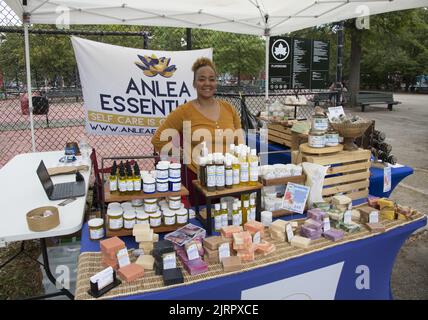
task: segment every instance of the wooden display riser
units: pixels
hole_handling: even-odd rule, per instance
[[[287,177],[282,178],[268,179],[260,178],[260,182],[265,186],[281,185],[285,185],[289,182],[295,183],[298,184],[304,184],[306,180],[306,175],[302,174],[303,175]]]
[[[325,166],[330,166],[327,171],[324,182],[324,186],[322,194],[323,198],[327,201],[333,196],[338,193],[342,193],[349,197],[353,200],[367,197],[368,193],[370,173],[369,169],[371,165],[370,158],[371,153],[370,150],[359,149],[354,151],[342,151],[332,155],[302,155],[302,161],[319,164]]]
[[[286,126],[279,124],[268,124],[268,140],[289,147],[291,147],[292,143],[292,136],[291,127]]]
[[[198,180],[193,180],[192,182],[193,184],[198,190],[200,192],[207,198],[219,198],[225,196],[231,196],[235,194],[242,193],[251,193],[261,189],[263,186],[260,182],[256,182],[256,185],[252,186],[234,186],[231,188],[226,188],[223,190],[208,191],[206,187],[201,186],[200,181]]]

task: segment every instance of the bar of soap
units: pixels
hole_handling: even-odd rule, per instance
[[[278,219],[271,223],[271,224],[269,228],[275,230],[286,233],[286,227],[288,223],[287,221],[279,219]]]
[[[312,240],[318,239],[321,238],[322,233],[322,229],[315,229],[310,226],[303,225],[300,230],[300,231],[301,236],[308,238],[309,238]]]
[[[345,223],[341,222],[339,223],[339,227],[347,232],[354,233],[352,232],[356,232],[360,230],[360,226],[359,224],[352,221],[349,223]]]
[[[222,259],[223,270],[226,272],[238,271],[241,270],[242,266],[240,257],[236,256],[229,256],[231,257],[226,257]]]
[[[339,211],[340,210],[330,210],[328,213],[329,218],[332,220],[339,221],[343,220],[344,213]]]
[[[155,233],[153,235],[153,240],[154,242],[158,242],[159,240],[159,234]]]
[[[104,255],[102,257],[102,262],[103,266],[107,267],[109,266],[116,270],[120,267],[119,266],[117,258],[113,259],[111,259],[108,257]]]
[[[234,233],[232,237],[233,237],[233,241],[234,245],[247,245],[252,243],[252,239],[251,235],[248,231],[244,231],[242,232]]]
[[[155,261],[153,256],[144,254],[138,257],[138,258],[135,263],[141,266],[146,270],[153,270],[154,266],[154,261]]]
[[[374,208],[375,208],[379,209],[378,200],[380,199],[379,197],[369,196],[368,199],[368,205]]]
[[[108,254],[113,255],[115,255],[117,251],[126,248],[125,244],[122,240],[117,237],[113,237],[108,239],[102,240],[100,242],[101,251]]]
[[[135,235],[135,240],[136,242],[151,241],[153,242],[153,235],[154,233],[152,229],[150,229],[146,231],[143,231],[136,236]]]
[[[322,210],[323,211],[328,211],[330,208],[330,204],[327,202],[317,202],[313,204],[314,208],[318,208]]]
[[[380,223],[368,223],[366,224],[370,231],[373,232],[385,232],[385,227]]]
[[[174,252],[174,246],[172,242],[167,240],[160,240],[162,241],[154,242],[153,252],[153,256],[157,257],[155,256],[161,257],[163,254],[168,253]]]
[[[146,223],[142,223],[138,224],[135,224],[133,228],[133,236],[136,236],[146,231],[149,231],[150,229],[150,225]]]
[[[339,230],[331,228],[330,230],[324,232],[323,235],[326,239],[333,241],[337,241],[343,239],[344,237],[344,232],[341,230]]]
[[[365,206],[363,207],[359,207],[358,209],[360,213],[360,222],[363,223],[367,223],[369,222],[369,218],[370,214],[372,211],[376,211],[373,207]]]
[[[230,225],[232,226],[225,226],[220,229],[220,232],[222,236],[228,238],[232,238],[233,233],[242,232],[243,230],[242,226],[236,226]]]
[[[354,209],[351,211],[352,217],[351,219],[356,222],[360,221],[361,215],[360,216],[360,211],[356,209]]]
[[[118,273],[122,279],[123,280],[127,282],[130,282],[144,276],[144,268],[140,265],[133,263],[130,264],[123,267],[118,270]]]
[[[275,245],[274,244],[267,241],[262,241],[261,243],[257,244],[256,252],[260,252],[264,254],[262,255],[267,255],[275,251],[276,249]]]
[[[394,202],[391,200],[386,198],[382,198],[378,200],[378,204],[380,209],[381,210],[386,207],[394,207]]]
[[[264,225],[260,222],[253,220],[249,220],[244,226],[244,230],[245,230],[251,233],[251,235],[253,235],[258,232],[260,232],[260,236],[264,236]]]
[[[255,257],[254,250],[252,249],[248,249],[250,250],[239,250],[237,251],[237,255],[241,260],[242,261],[254,261]]]
[[[332,197],[331,202],[334,205],[347,205],[352,202],[352,199],[344,195],[337,195]]]
[[[314,208],[307,211],[307,217],[310,219],[320,222],[322,222],[324,218],[326,215],[326,213],[320,209],[316,208]]]
[[[308,219],[304,221],[304,226],[309,227],[316,230],[321,230],[323,226],[324,225],[320,222],[313,219]]]
[[[380,212],[381,212],[381,216],[385,219],[391,220],[395,220],[395,211],[394,207],[383,207]]]
[[[206,262],[199,258],[200,259],[188,260],[187,262],[183,263],[184,267],[189,274],[191,275],[195,275],[204,273],[208,271],[208,265]]]
[[[218,263],[220,262],[218,252],[216,256],[211,256],[211,257],[206,254],[204,256],[204,261],[211,264]]]
[[[163,278],[164,284],[165,286],[177,284],[182,283],[184,282],[184,278],[182,272],[180,268],[174,268],[170,269],[167,269],[163,271]]]
[[[204,238],[203,241],[203,246],[207,249],[213,250],[217,250],[218,248],[222,243],[229,242],[229,240],[221,237],[219,236],[210,236],[212,237]]]
[[[291,245],[300,248],[304,248],[302,249],[308,248],[311,242],[311,240],[307,238],[296,235],[291,240]]]
[[[140,249],[144,249],[146,251],[144,252],[148,252],[152,250],[153,250],[154,246],[153,242],[149,241],[141,241],[143,242],[139,242],[139,247]]]
[[[272,229],[270,229],[270,234],[272,239],[279,241],[281,241],[285,242],[286,240],[286,236],[285,232],[279,231]]]

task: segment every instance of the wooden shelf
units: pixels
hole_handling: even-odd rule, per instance
[[[176,230],[184,226],[185,225],[181,225],[175,224],[176,225],[168,226],[162,225],[158,227],[151,227],[154,233],[162,233],[171,232]],[[118,236],[116,237],[128,236],[132,236],[132,230],[125,229],[117,230],[119,231],[115,231],[109,230],[106,226],[106,237],[113,237]]]
[[[295,183],[298,184],[304,184],[306,180],[306,175],[302,174],[303,175],[287,177],[282,178],[268,179],[260,178],[260,182],[265,186],[281,185],[285,185],[289,182]]]
[[[280,210],[276,210],[272,211],[272,217],[275,218],[285,216],[291,215],[295,215],[299,214],[297,213],[283,209],[278,209]]]
[[[309,146],[308,143],[304,143],[300,145],[300,150],[302,153],[309,154],[321,154],[336,153],[342,151],[344,146],[342,144],[338,144],[337,146],[332,147],[314,148]]]
[[[159,192],[151,194],[148,194],[141,191],[140,194],[111,194],[109,189],[109,185],[107,182],[104,187],[104,191],[105,197],[104,201],[108,203],[109,202],[119,202],[135,200],[140,199],[145,199],[158,198],[174,196],[185,196],[189,195],[189,191],[187,189],[184,185],[181,186],[181,190],[178,192]]]
[[[254,192],[261,189],[264,186],[259,182],[254,186],[238,186],[231,188],[225,188],[224,190],[208,191],[205,187],[201,186],[201,185],[199,180],[193,180],[192,182],[195,187],[207,198],[216,198],[237,194],[239,193]]]

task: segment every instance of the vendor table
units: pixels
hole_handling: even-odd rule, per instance
[[[50,271],[45,238],[67,235],[79,231],[82,227],[86,199],[86,195],[78,198],[74,201],[64,206],[57,206],[63,200],[51,201],[48,198],[36,173],[36,170],[41,160],[43,160],[47,168],[59,166],[58,161],[64,154],[64,151],[55,151],[51,152],[31,153],[17,155],[4,166],[0,170],[0,201],[2,208],[0,215],[2,223],[0,223],[0,242],[4,244],[9,242],[22,241],[21,246],[21,251],[0,266],[2,268],[18,255],[24,252],[24,240],[40,239],[41,248],[43,259],[43,266],[50,281],[55,284],[56,280]],[[60,224],[56,227],[48,231],[36,232],[29,230],[26,219],[26,213],[35,208],[44,206],[56,206],[59,211]],[[54,184],[59,183],[75,181],[75,174],[66,174],[52,177]],[[85,180],[86,194],[89,186],[90,168],[90,160],[88,159],[86,164],[88,164],[89,170],[81,172]],[[73,295],[63,287],[60,292],[49,296],[65,295],[73,299]]]
[[[379,197],[389,197],[392,192],[397,185],[406,177],[413,174],[413,168],[406,166],[396,167],[391,168],[391,190],[388,192],[383,192],[383,169],[377,168],[370,168],[370,177],[369,194]],[[291,163],[291,149],[281,145],[274,143],[269,142],[268,147],[268,164],[284,163],[283,164]],[[254,139],[254,136],[248,136],[249,140],[249,144],[254,142],[256,139],[257,152],[261,151],[260,150],[260,146],[259,135]]]
[[[346,243],[281,262],[251,270],[231,275],[173,288],[121,297],[116,299],[250,299],[254,300],[271,299],[391,299],[390,277],[396,255],[403,243],[415,230],[426,225],[426,217],[417,220],[375,236]],[[89,240],[87,224],[82,231],[81,252],[99,252],[99,242]],[[128,249],[137,247],[132,237],[123,237]],[[302,218],[300,214],[293,217]]]

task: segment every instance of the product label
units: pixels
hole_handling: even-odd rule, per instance
[[[171,169],[170,167],[169,172],[170,178],[180,178],[181,176],[181,170],[179,169]]]
[[[173,182],[172,184],[171,182],[172,188],[172,190],[170,191],[177,192],[181,190],[181,182]]]
[[[100,239],[104,237],[104,228],[100,228],[98,229],[90,229],[90,238],[96,240]]]
[[[187,222],[188,218],[188,217],[187,213],[186,215],[177,215],[177,221],[179,224],[183,224]]]
[[[218,231],[220,230],[223,225],[222,222],[222,216],[220,215],[218,215],[214,217],[215,225],[215,230]]]
[[[133,180],[128,180],[126,181],[127,191],[133,191],[134,185]]]
[[[117,190],[117,180],[110,180],[110,185],[109,183],[110,188],[110,192],[118,191]]]
[[[170,217],[164,216],[165,224],[166,225],[174,225],[175,223],[175,216]]]
[[[124,227],[127,229],[133,229],[133,228],[135,224],[135,219],[131,220],[128,220],[124,219]]]
[[[168,190],[168,182],[157,182],[157,191],[160,192],[167,192]]]
[[[134,190],[137,191],[141,191],[141,181],[139,178],[138,180],[134,180]]]
[[[119,184],[119,190],[120,192],[124,192],[127,191],[127,185],[126,181],[120,181]]]
[[[196,244],[193,244],[189,246],[187,250],[186,249],[187,255],[189,260],[194,260],[199,258],[200,257],[199,254],[198,249]]]
[[[119,250],[117,254],[118,263],[120,268],[121,268],[130,264],[130,261],[127,249],[125,248],[120,250]]]
[[[219,246],[219,257],[220,263],[224,257],[230,257],[230,248],[229,243],[224,243]]]
[[[169,200],[169,208],[174,210],[175,209],[180,209],[181,207],[181,202],[179,199],[178,201],[174,200]]]
[[[223,214],[221,215],[222,217],[222,226],[228,226],[228,214]]]
[[[238,214],[233,214],[232,217],[232,224],[236,226],[239,226],[241,224],[240,221],[240,215]]]
[[[251,207],[249,211],[249,214],[247,218],[248,221],[255,220],[256,218],[256,209],[255,207]]]
[[[287,238],[288,242],[292,242],[291,241],[294,236],[294,235],[291,224],[290,223],[286,225],[286,230]]]
[[[256,232],[253,237],[253,243],[255,244],[259,244],[261,240],[260,232]]]
[[[326,146],[334,146],[338,145],[339,141],[339,137],[338,134],[331,134],[327,133],[325,136],[325,142]]]
[[[324,135],[320,136],[316,136],[310,135],[308,137],[308,146],[316,148],[325,147],[325,137]]]
[[[325,118],[313,118],[313,129],[316,130],[324,131],[328,129],[328,119],[327,117]]]
[[[247,162],[243,163],[241,163],[240,168],[240,181],[243,182],[248,182],[249,180],[249,166]]]
[[[233,185],[233,170],[226,170],[225,172],[226,174],[226,178],[225,183],[228,187],[229,186]]]
[[[143,191],[146,193],[153,193],[155,192],[155,188],[156,188],[155,184],[143,184]]]
[[[169,253],[163,255],[163,268],[164,270],[168,269],[172,269],[176,268],[176,257],[175,253]]]
[[[121,219],[109,219],[109,228],[113,230],[120,229],[124,228],[123,227],[123,218],[119,218]]]
[[[233,184],[235,185],[240,183],[240,170],[238,169],[233,169]]]
[[[324,232],[325,232],[331,229],[330,222],[330,221],[329,217],[325,217],[327,218],[324,218],[323,223],[323,228]]]
[[[377,223],[379,222],[378,211],[372,211],[369,216],[369,223]]]
[[[208,166],[207,167],[207,187],[215,187],[216,185],[216,167],[212,165]]]
[[[168,179],[168,170],[157,170],[156,173],[156,178],[163,179]]]
[[[150,217],[150,226],[152,227],[156,227],[161,225],[161,220],[160,216],[159,218],[154,218]]]
[[[216,173],[216,186],[223,187],[225,186],[225,173],[224,166],[217,166]]]
[[[346,210],[348,211],[345,211],[344,216],[344,223],[346,224],[350,224],[352,220],[352,212],[350,210]]]
[[[155,203],[144,203],[144,210],[147,212],[153,212],[157,211],[158,207],[159,206]]]

